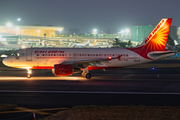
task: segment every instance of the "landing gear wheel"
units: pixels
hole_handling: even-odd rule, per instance
[[[84,76],[88,79],[92,78],[91,77],[91,74],[89,73],[88,73]]]
[[[31,78],[31,74],[27,74],[27,78]]]

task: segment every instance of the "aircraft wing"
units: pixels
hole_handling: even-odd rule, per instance
[[[117,59],[117,57],[110,57],[106,58],[102,58],[92,59],[82,60],[71,62],[67,62],[65,61],[60,64],[85,64],[98,63],[105,61],[109,61],[113,59]]]

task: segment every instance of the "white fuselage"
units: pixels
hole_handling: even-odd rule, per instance
[[[63,62],[73,62],[94,59],[107,58],[110,56],[113,58],[120,56],[121,56],[120,59],[113,59],[108,61],[104,61],[99,63],[91,63],[90,66],[103,67],[112,67],[112,68],[129,66],[143,63],[148,62],[153,60],[146,59],[142,57],[133,51],[127,49],[115,48],[28,48],[26,49],[22,49],[15,52],[17,54],[18,52],[18,55],[8,56],[10,57],[3,59],[3,63],[8,66],[18,68],[23,68],[42,69],[51,69],[53,68],[55,64],[59,64]]]

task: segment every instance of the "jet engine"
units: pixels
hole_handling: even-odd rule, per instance
[[[66,64],[55,64],[54,67],[54,75],[57,76],[66,76],[74,74],[73,73],[73,65],[69,64],[65,65]]]

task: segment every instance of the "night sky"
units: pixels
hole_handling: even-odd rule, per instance
[[[171,17],[173,20],[172,25],[180,26],[180,0],[0,0],[0,25],[6,24],[8,22],[12,22],[13,24],[17,24],[17,18],[22,18],[21,24],[26,25],[36,25],[34,24],[48,25],[63,26],[67,30],[70,28],[79,28],[81,33],[86,33],[91,31],[95,28],[101,31],[105,31],[109,28],[114,28],[120,31],[121,30],[127,28],[131,29],[133,25],[155,25],[163,18]]]

